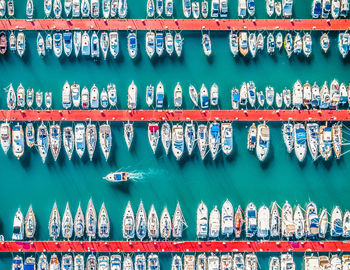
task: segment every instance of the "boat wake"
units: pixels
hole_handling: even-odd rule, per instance
[[[141,171],[130,171],[129,174],[129,179],[133,181],[141,181],[154,176],[163,174],[164,171],[163,170],[155,169],[147,169],[149,170]]]

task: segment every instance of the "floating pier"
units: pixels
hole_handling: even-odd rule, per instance
[[[206,241],[202,242],[196,241],[184,241],[180,242],[166,241],[141,241],[131,242],[125,241],[93,241],[89,242],[85,241],[36,241],[30,242],[24,241],[22,242],[6,241],[0,243],[0,252],[127,252],[134,253],[138,252],[177,253],[212,252],[350,252],[350,241],[260,241]]]
[[[350,19],[259,19],[34,19],[30,20],[24,19],[0,19],[0,30],[205,30],[257,30],[261,31],[266,30],[300,30],[309,31],[313,30],[326,31],[343,31],[350,30]]]
[[[238,121],[350,121],[350,110],[0,110],[0,120],[3,121],[157,121]]]

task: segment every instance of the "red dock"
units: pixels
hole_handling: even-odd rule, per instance
[[[94,121],[191,121],[189,120],[198,121],[350,121],[350,110],[205,110],[183,110],[179,111],[175,110],[120,110],[12,110],[0,110],[0,121],[85,121],[89,120]]]
[[[350,19],[344,19],[331,20],[321,19],[216,19],[126,19],[37,19],[32,20],[20,19],[0,19],[0,30],[151,30],[200,30],[204,29],[209,30],[274,30],[308,30],[339,31],[345,31],[350,29]]]
[[[9,241],[0,243],[0,252],[132,252],[152,252],[171,253],[216,252],[341,252],[350,252],[350,241],[326,241],[322,242],[318,241],[254,241],[207,241],[203,242],[193,241],[174,242],[170,241],[153,242],[147,241],[142,242],[110,241],[106,242],[102,241],[83,242],[75,241],[50,241],[16,242]]]

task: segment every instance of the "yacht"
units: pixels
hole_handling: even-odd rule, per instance
[[[26,7],[26,15],[28,19],[32,19],[33,18],[34,8],[33,0],[27,0]]]
[[[233,133],[232,124],[230,123],[222,123],[221,126],[221,146],[224,153],[224,154],[229,155],[231,154],[233,147]]]
[[[313,238],[319,235],[319,225],[320,221],[317,212],[317,206],[312,202],[311,202],[307,205],[306,210],[305,218],[306,224],[306,233],[307,237],[312,238]]]
[[[155,13],[155,5],[154,0],[147,0],[147,17],[154,17]]]
[[[294,129],[293,124],[289,123],[285,123],[287,124],[283,124],[282,130],[283,138],[288,153],[291,153],[293,149],[294,145]]]
[[[110,52],[114,59],[118,56],[119,52],[119,37],[118,32],[114,31],[110,32],[109,33],[109,48]]]
[[[166,34],[165,39],[165,47],[166,51],[170,57],[173,54],[174,50],[174,39],[171,33],[170,32]]]
[[[94,254],[90,254],[87,258],[86,263],[86,269],[97,269],[97,263],[96,256]]]
[[[219,16],[220,2],[219,0],[213,0],[211,3],[211,17],[214,18],[215,18]]]
[[[124,124],[124,137],[128,150],[130,150],[131,145],[133,141],[134,133],[133,127],[133,123],[128,122]]]
[[[128,36],[128,48],[129,56],[133,59],[135,59],[137,55],[138,48],[137,47],[137,37],[135,33],[129,33]]]
[[[100,52],[99,43],[99,39],[96,33],[97,32],[93,32],[93,33],[90,40],[91,40],[91,57],[94,58],[99,58]]]
[[[204,84],[202,84],[200,91],[200,105],[202,109],[206,109],[209,108],[209,96],[208,91]]]
[[[350,236],[350,212],[348,211],[346,211],[344,215],[343,222],[343,230],[342,237],[349,238]]]
[[[45,42],[42,36],[39,31],[37,38],[37,49],[38,55],[44,57],[45,55]]]
[[[245,215],[246,219],[246,236],[247,238],[251,238],[255,236],[257,232],[257,212],[256,207],[253,203],[249,203],[246,209]]]
[[[248,131],[247,142],[247,148],[249,151],[253,151],[256,147],[257,135],[257,129],[255,125],[255,123],[253,123],[250,127]]]
[[[62,5],[61,0],[54,0],[53,3],[53,10],[55,18],[57,19],[61,17],[62,9]]]
[[[50,17],[52,9],[52,0],[45,0],[44,3],[44,10],[46,17]]]
[[[71,87],[68,82],[69,81],[66,81],[63,87],[62,92],[62,105],[64,109],[69,109],[71,107],[72,103],[72,98]]]
[[[208,34],[203,34],[202,38],[202,42],[203,50],[206,56],[210,56],[212,52],[211,41],[211,40]]]
[[[165,241],[171,238],[172,227],[170,215],[166,206],[164,208],[161,215],[160,222],[160,234],[161,238],[165,239]]]
[[[267,0],[266,3],[266,10],[269,17],[271,17],[274,13],[275,9],[274,11],[274,0]]]
[[[49,222],[49,236],[54,239],[56,239],[59,237],[60,233],[60,225],[61,227],[60,215],[55,201],[50,217]]]
[[[162,16],[163,11],[164,9],[163,0],[156,0],[156,12],[158,16]]]
[[[116,171],[118,172],[112,172],[108,174],[104,177],[102,178],[110,182],[117,183],[125,181],[128,181],[130,176],[129,173],[125,172],[120,172]]]
[[[238,0],[238,16],[242,18],[244,18],[246,16],[247,10],[247,0]]]
[[[58,59],[62,54],[63,48],[63,44],[62,35],[61,33],[54,33],[53,36],[53,49],[54,53]]]
[[[300,123],[296,123],[295,125],[294,123],[294,146],[295,154],[299,162],[303,162],[305,158],[307,150],[307,139],[305,127],[304,125]]]
[[[257,226],[257,237],[262,238],[267,238],[270,232],[270,210],[265,205],[261,207],[260,207],[258,211]]]
[[[328,160],[330,157],[332,153],[332,136],[331,127],[325,126],[320,126],[319,133],[319,151],[322,157],[326,160]]]
[[[189,88],[189,93],[191,100],[195,106],[196,107],[198,107],[198,93],[193,85],[190,85]]]
[[[143,205],[142,201],[141,200],[136,216],[136,235],[138,239],[142,241],[146,236],[147,234],[147,219],[146,212]]]
[[[324,19],[329,17],[329,14],[331,10],[331,0],[323,0],[322,5],[322,10],[321,17]]]
[[[35,144],[35,130],[33,125],[30,121],[29,123],[27,123],[25,132],[26,136],[26,143],[29,148],[32,148]]]
[[[326,270],[327,269],[331,269],[330,258],[327,256],[319,256],[319,265],[320,269]]]
[[[99,256],[97,262],[97,269],[109,269],[109,256]]]
[[[265,161],[266,158],[268,154],[270,145],[270,131],[268,126],[264,123],[265,124],[259,124],[257,128],[257,137],[256,154],[258,158],[261,162]]]
[[[174,39],[174,43],[175,51],[178,57],[180,57],[182,53],[183,43],[183,39],[181,35],[181,33],[176,33]]]
[[[180,160],[183,154],[184,150],[184,135],[183,126],[181,125],[174,125],[172,128],[172,149],[173,153],[177,160]]]
[[[183,229],[186,224],[185,223],[182,211],[179,203],[178,202],[173,216],[172,223],[173,227],[172,230],[172,234],[174,238],[181,238],[183,233]]]
[[[101,238],[108,238],[110,234],[110,223],[108,214],[104,203],[103,203],[100,210],[98,218],[98,237]]]
[[[309,123],[306,125],[307,141],[309,150],[312,157],[314,161],[316,160],[318,156],[319,142],[319,125],[316,123]]]
[[[244,56],[246,56],[249,50],[248,45],[248,37],[247,32],[240,32],[239,35],[238,39],[239,43],[239,49],[240,53]],[[243,0],[238,0],[241,1]]]
[[[184,13],[185,18],[189,18],[191,15],[191,0],[182,0],[183,13]]]
[[[157,123],[155,123],[151,122],[153,123],[148,123],[148,139],[152,150],[154,154],[155,154],[159,140],[160,135],[159,134],[159,124]]]
[[[10,148],[11,144],[11,127],[9,123],[7,122],[3,123],[2,123],[0,127],[0,136],[1,146],[5,154],[7,154],[7,153]]]
[[[215,255],[212,255],[208,256],[208,268],[206,269],[211,270],[215,270],[220,269],[219,258],[219,257]]]
[[[333,147],[334,153],[336,158],[339,159],[341,155],[342,135],[342,125],[340,124],[334,124],[332,127],[332,135]]]
[[[232,31],[231,31],[229,35],[229,41],[231,53],[232,53],[234,57],[235,56],[238,54],[239,48],[239,41],[237,33],[236,33]]]
[[[271,208],[270,221],[270,236],[273,237],[278,237],[280,236],[281,226],[281,218],[279,212],[279,207],[277,203],[275,202],[274,201]]]
[[[266,102],[268,106],[272,106],[274,102],[274,88],[270,86],[267,86],[265,90]]]
[[[151,253],[148,257],[148,270],[160,270],[160,265],[158,255],[154,254]]]
[[[160,56],[163,54],[164,48],[164,36],[163,32],[157,32],[156,35],[156,40],[155,38],[156,44],[155,42],[156,52],[159,57]]]
[[[134,82],[135,81],[132,81],[128,88],[128,108],[132,110],[136,109],[137,105],[137,87]]]
[[[24,134],[22,126],[18,122],[12,129],[12,148],[14,156],[18,159],[19,159],[23,156],[24,152],[24,146],[25,148],[24,141]]]
[[[308,33],[306,33],[303,37],[303,51],[306,56],[309,57],[312,52],[312,39],[310,34]]]
[[[220,212],[217,207],[216,205],[213,210],[211,212],[209,218],[209,238],[215,238],[219,237],[220,229]]]
[[[255,107],[256,97],[256,87],[254,82],[253,81],[249,81],[247,84],[248,92],[248,100],[251,107]]]
[[[257,48],[257,43],[256,34],[254,33],[250,33],[248,39],[249,50],[251,54],[252,57],[254,58],[256,56]]]
[[[202,161],[204,159],[207,152],[208,140],[208,129],[206,125],[201,124],[201,125],[198,126],[197,135],[197,141]]]
[[[115,255],[111,255],[110,260],[110,270],[121,270],[122,268],[122,260],[120,255],[113,254]]]
[[[203,254],[198,255],[197,260],[197,265],[196,270],[207,270],[208,268],[208,261],[205,253],[201,253]],[[193,269],[195,269],[194,267],[193,265]]]
[[[34,238],[34,237],[36,230],[36,221],[35,217],[34,212],[31,205],[30,204],[28,211],[26,215],[24,229],[25,227],[25,233],[27,238]]]
[[[188,152],[189,155],[191,155],[194,149],[195,145],[196,138],[195,127],[193,123],[193,122],[189,123],[186,123],[185,128],[185,142]]]
[[[79,123],[75,125],[75,133],[74,137],[75,141],[75,148],[77,153],[80,159],[82,157],[85,151],[86,145],[85,132],[85,128],[84,124],[80,123]]]
[[[86,136],[85,134],[86,141],[86,145],[90,160],[91,162],[93,158],[93,157],[97,142],[97,134],[96,125],[94,124],[88,124],[86,127]]]
[[[53,44],[52,36],[49,32],[46,36],[45,41],[46,50],[52,50]]]
[[[25,223],[23,215],[19,207],[14,217],[13,228],[12,240],[19,241],[24,239],[24,223]]]
[[[287,33],[284,40],[284,46],[288,56],[288,58],[290,58],[292,53],[293,53],[293,39],[291,34],[289,33]],[[299,37],[300,39],[300,36]]]
[[[94,84],[91,89],[90,94],[90,107],[93,109],[97,109],[99,106],[99,91],[95,84]]]
[[[125,19],[124,18],[126,17],[128,8],[127,5],[127,0],[120,0],[119,3],[118,10],[119,18]]]
[[[51,152],[53,156],[55,161],[57,160],[61,147],[61,130],[59,125],[51,125],[50,127],[49,138],[49,142],[51,150]]]
[[[290,18],[292,16],[293,8],[293,0],[282,0],[283,14],[284,17],[286,18]]]
[[[50,270],[53,269],[60,269],[60,263],[59,263],[57,255],[55,253],[51,255],[49,264],[49,268]]]
[[[109,124],[104,124],[100,126],[99,131],[99,137],[100,147],[102,152],[104,156],[106,161],[108,160],[110,153],[112,145],[112,139],[111,128]]]
[[[284,102],[286,108],[289,108],[290,107],[292,102],[291,93],[290,89],[284,89],[282,93],[283,98],[283,102]]]
[[[72,155],[74,151],[74,137],[73,128],[71,127],[65,127],[63,130],[63,145],[67,154],[69,160],[71,160]]]
[[[273,53],[274,55],[275,49],[275,41],[274,37],[272,33],[270,33],[267,38],[267,49],[268,53],[272,55]]]
[[[74,220],[74,233],[76,238],[81,238],[84,236],[85,226],[85,222],[84,215],[82,211],[80,203],[79,204]]]
[[[294,235],[295,229],[294,221],[293,216],[293,210],[291,206],[287,201],[283,206],[282,208],[281,223],[281,233],[283,237],[288,238],[292,237]]]
[[[104,87],[102,91],[101,90],[100,99],[100,104],[103,109],[106,109],[107,108],[109,103],[108,99],[108,95],[106,90],[105,89]]]
[[[182,88],[180,84],[181,83],[177,83],[174,90],[174,105],[177,109],[178,108],[182,106]]]
[[[295,228],[295,237],[296,239],[300,239],[304,237],[305,235],[305,221],[303,213],[299,204],[298,204],[295,210],[293,219]]]
[[[247,254],[245,258],[245,269],[250,270],[257,270],[258,268],[258,260],[256,255],[254,254]]]
[[[332,255],[331,258],[330,262],[331,266],[331,269],[342,269],[342,264],[341,259],[337,256],[339,255]]]
[[[164,104],[164,97],[165,99],[164,91],[164,87],[162,83],[163,82],[159,82],[157,85],[156,90],[156,108],[162,108]]]
[[[24,269],[23,260],[23,258],[22,257],[17,255],[18,256],[15,256],[12,260],[12,269],[15,270],[20,270]]]
[[[212,157],[213,160],[215,160],[217,155],[219,151],[220,143],[220,124],[216,122],[209,124],[209,147]]]
[[[159,238],[159,221],[158,216],[154,207],[154,205],[152,205],[150,210],[149,212],[147,224],[148,234],[148,236],[151,240]]]
[[[46,125],[43,124],[43,123],[39,126],[37,134],[37,144],[39,153],[41,157],[43,163],[45,163],[46,157],[48,152],[49,144],[49,136],[48,131]]]
[[[235,236],[236,238],[240,238],[243,229],[244,221],[243,216],[243,212],[240,206],[238,206],[238,207],[235,214],[234,226]]]
[[[151,60],[155,52],[155,33],[152,31],[148,31],[146,34],[146,50],[147,54]]]
[[[206,238],[208,234],[208,209],[206,205],[205,205],[203,201],[202,200],[197,209],[197,221],[196,232],[197,238]]]
[[[84,56],[90,56],[90,38],[89,34],[85,31],[82,36],[81,45],[81,54]]]
[[[249,16],[254,16],[255,14],[255,0],[247,0],[247,9]]]
[[[85,217],[86,233],[86,234],[89,239],[97,237],[96,236],[97,218],[97,217],[94,205],[93,204],[92,199],[90,199],[88,203],[88,204]]]
[[[162,125],[161,130],[161,140],[166,154],[167,156],[172,140],[171,138],[172,134],[171,128],[169,124],[169,123],[166,122]]]
[[[65,32],[62,37],[63,39],[63,46],[65,55],[68,57],[71,55],[73,48],[72,33],[70,32]]]
[[[242,270],[244,269],[244,258],[242,254],[240,253],[236,253],[235,255],[234,253],[233,262],[233,269]]]
[[[342,235],[343,231],[343,223],[342,212],[337,205],[333,210],[331,216],[330,233],[331,237],[339,237]]]
[[[230,201],[227,199],[224,203],[222,207],[221,214],[222,212],[221,219],[221,234],[227,237],[231,236],[233,234],[234,224],[234,210],[232,205]]]
[[[10,110],[12,110],[16,108],[16,94],[13,88],[12,84],[11,83],[8,88],[7,97],[7,105]]]
[[[62,218],[62,236],[68,240],[73,237],[73,226],[74,228],[73,218],[69,207],[69,203],[67,202],[64,214]]]
[[[303,103],[303,88],[299,80],[295,82],[293,86],[293,91],[292,102],[293,106],[299,109],[300,109]]]
[[[295,269],[295,264],[293,258],[293,256],[292,255],[287,253],[288,254],[282,254],[281,257],[281,269],[286,269],[295,270],[296,268]]]
[[[43,253],[42,253],[39,258],[37,264],[37,269],[42,270],[48,270],[49,268],[48,261],[46,255]]]
[[[17,89],[17,107],[24,108],[25,106],[25,90],[21,83]]]
[[[183,268],[182,262],[182,258],[180,256],[176,255],[172,258],[171,270],[182,270]]]
[[[247,86],[245,82],[244,81],[240,89],[239,98],[239,105],[244,106],[246,106],[248,101],[248,91]]]
[[[108,52],[109,44],[109,36],[107,32],[102,32],[100,38],[100,45],[101,49],[104,59],[105,60],[106,60]],[[108,0],[104,0],[105,3],[109,3],[109,1]]]
[[[329,221],[328,220],[328,214],[327,209],[323,209],[319,217],[319,237],[321,238],[325,238],[327,233]]]
[[[117,105],[117,96],[116,85],[112,83],[111,83],[107,85],[107,91],[108,99],[110,106],[111,106],[113,107]]]

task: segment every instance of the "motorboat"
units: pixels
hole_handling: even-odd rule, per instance
[[[284,89],[282,93],[283,99],[284,104],[286,108],[289,108],[291,105],[292,101],[292,97],[290,89]]]
[[[160,265],[158,255],[151,253],[148,257],[147,263],[148,265],[148,269],[160,270]]]
[[[233,147],[233,133],[232,124],[230,123],[222,123],[221,126],[221,147],[224,154],[229,155],[231,154]]]
[[[130,174],[126,172],[122,172],[116,171],[118,172],[112,172],[108,174],[104,177],[102,178],[110,182],[114,183],[118,183],[128,181],[130,177]]]
[[[81,41],[81,54],[84,56],[90,56],[90,47],[91,43],[90,42],[90,38],[89,34],[85,31],[82,36]]]
[[[91,3],[90,9],[91,13],[91,17],[93,18],[97,18],[98,17],[100,12],[99,9],[99,1],[97,0],[91,0],[90,5]]]
[[[249,269],[254,270],[258,269],[258,260],[256,255],[254,254],[250,253],[246,255],[245,260],[245,269]]]
[[[72,98],[71,87],[68,82],[69,81],[66,81],[62,89],[62,105],[64,109],[69,109],[71,107],[72,103]]]
[[[9,123],[7,122],[3,123],[1,123],[0,128],[0,135],[1,147],[6,155],[11,146],[11,127]]]
[[[109,124],[104,124],[100,126],[99,131],[99,137],[100,147],[102,152],[104,156],[106,161],[108,160],[112,146],[112,138],[111,129]]]
[[[173,153],[177,160],[180,160],[183,154],[184,150],[184,139],[183,126],[181,125],[174,125],[172,128],[172,149]]]
[[[110,234],[110,223],[108,214],[104,203],[103,203],[100,210],[98,218],[98,237],[101,238],[108,238]]]
[[[220,124],[216,122],[209,124],[209,147],[212,157],[213,160],[215,160],[217,155],[219,151],[220,143]]]
[[[246,17],[247,11],[247,0],[238,0],[238,16],[242,18]]]
[[[180,57],[182,53],[183,43],[183,39],[181,35],[181,33],[176,33],[174,39],[174,43],[175,51],[178,57]]]
[[[137,48],[137,38],[136,33],[129,33],[128,36],[128,48],[129,56],[133,59],[135,59],[136,58],[138,49]],[[125,0],[121,0],[123,1]]]
[[[295,227],[293,215],[293,210],[290,204],[286,201],[282,208],[281,221],[281,233],[283,237],[288,238],[292,237],[294,235],[295,231]]]
[[[82,157],[85,151],[86,145],[85,132],[85,128],[84,124],[80,123],[79,123],[75,125],[75,139],[75,148],[77,153],[80,159]]]
[[[186,123],[185,128],[185,142],[187,150],[189,155],[191,155],[194,149],[196,140],[196,134],[195,127],[193,123],[193,122],[189,123]]]
[[[275,6],[274,4],[274,0],[267,0],[266,3],[266,10],[269,17],[273,17],[271,16],[273,15],[275,10],[274,11]]]
[[[264,91],[261,91],[257,92],[257,97],[258,103],[260,107],[263,107],[265,102],[265,96],[263,92]]]
[[[215,238],[219,237],[220,231],[220,212],[217,207],[216,205],[213,210],[210,212],[209,219],[209,238]]]
[[[342,125],[340,124],[334,124],[332,127],[332,142],[334,153],[336,158],[339,159],[341,155],[342,137]]]
[[[343,230],[342,237],[349,238],[350,236],[350,212],[348,211],[346,211],[343,218]]]
[[[24,146],[25,148],[24,141],[24,134],[22,126],[18,122],[12,129],[12,148],[14,156],[18,159],[19,159],[23,156],[24,152]]]
[[[246,56],[249,50],[248,45],[248,37],[247,32],[240,32],[239,35],[238,39],[239,43],[239,49],[240,53],[244,56]]]
[[[15,52],[17,49],[17,42],[15,34],[12,31],[9,37],[9,44],[10,50],[11,52]]]
[[[320,90],[319,86],[315,82],[312,87],[311,92],[311,104],[313,108],[318,108],[320,106],[321,100]]]
[[[196,107],[198,107],[198,93],[194,86],[192,85],[190,85],[189,88],[189,93],[191,100],[195,106]]]
[[[145,238],[147,234],[147,216],[143,204],[141,200],[136,216],[136,235],[138,239],[142,241]]]
[[[232,107],[234,110],[238,110],[239,108],[240,100],[241,102],[240,92],[237,88],[233,88],[231,91],[231,103]]]
[[[319,217],[319,237],[321,238],[325,238],[328,230],[328,225],[329,223],[328,218],[328,214],[327,209],[323,209]]]
[[[322,12],[322,1],[320,0],[313,0],[312,5],[312,17],[315,19],[319,18],[321,16]]]
[[[35,258],[32,256],[30,256],[26,258],[24,264],[24,269],[35,269]]]
[[[288,58],[290,58],[292,53],[293,53],[293,39],[291,34],[289,33],[287,33],[284,40],[284,45],[286,52],[288,56]]]
[[[163,32],[158,32],[156,33],[156,37],[155,41],[156,41],[155,45],[156,53],[159,57],[163,54],[164,48],[164,36]]]
[[[57,160],[61,147],[61,130],[59,125],[52,125],[50,126],[49,137],[49,143],[51,151],[52,154],[55,161]]]
[[[349,51],[349,46],[350,34],[348,33],[339,33],[338,38],[338,47],[339,51],[343,58],[345,58],[347,55]]]
[[[317,211],[317,207],[315,203],[311,202],[307,205],[306,210],[305,218],[306,224],[306,233],[307,237],[312,238],[314,238],[318,236],[319,234],[319,224],[320,222]]]
[[[91,254],[87,257],[86,262],[86,269],[97,269],[97,263],[96,256],[93,254]]]
[[[73,218],[69,207],[69,203],[67,202],[64,214],[62,218],[62,237],[68,240],[73,237],[73,226],[74,228]]]
[[[332,153],[332,131],[331,127],[325,126],[320,126],[319,133],[319,151],[322,157],[326,160],[328,160],[330,157]]]
[[[56,19],[59,19],[61,17],[62,9],[62,5],[61,0],[54,0],[53,3],[53,12]]]
[[[156,90],[156,96],[155,94],[156,102],[156,108],[162,108],[164,104],[165,95],[164,92],[164,87],[162,83],[163,82],[159,82],[157,85]]]
[[[169,31],[165,36],[165,47],[166,51],[170,57],[173,54],[174,50],[174,39],[171,33]]]
[[[132,81],[128,88],[128,108],[134,110],[132,109],[136,109],[137,105],[137,87],[134,82],[135,81]]]
[[[239,100],[239,105],[244,106],[246,106],[248,102],[248,91],[247,86],[245,82],[244,81],[240,89]]]
[[[247,238],[251,238],[255,236],[257,232],[258,227],[257,226],[257,211],[256,207],[253,203],[249,203],[247,207],[245,212],[246,232],[246,236]]]
[[[73,0],[72,3],[72,17],[75,18],[80,17],[80,0]]]
[[[287,124],[283,124],[282,129],[283,139],[288,153],[291,153],[293,149],[294,145],[294,129],[293,124],[289,123],[285,123]]]
[[[212,52],[211,41],[211,40],[208,34],[203,34],[202,39],[202,44],[204,53],[206,56],[210,56]]]
[[[274,201],[271,208],[270,221],[270,236],[273,237],[278,237],[280,236],[281,228],[281,219],[279,211],[279,207],[277,203],[275,202]]]
[[[275,43],[277,48],[278,48],[280,51],[283,45],[283,36],[281,32],[278,32],[276,35],[276,40],[275,38],[276,43]]]
[[[331,100],[330,93],[328,86],[326,81],[321,88],[320,95],[320,106],[319,104],[320,109],[325,109],[329,108],[330,104],[330,98]]]
[[[88,109],[90,104],[90,95],[89,91],[86,86],[84,86],[81,92],[81,105],[83,109]]]
[[[339,17],[340,13],[340,0],[332,0],[331,13],[332,17],[335,19],[337,19]]]
[[[270,33],[267,38],[267,51],[270,55],[274,54],[276,45],[275,46],[275,41],[274,37],[272,33]]]
[[[8,87],[7,96],[7,106],[10,110],[14,110],[16,108],[17,102],[17,97],[13,87],[11,83]]]
[[[303,103],[303,87],[300,82],[299,80],[295,82],[293,86],[293,91],[292,102],[293,106],[299,109],[300,109]]]
[[[206,269],[211,270],[219,269],[220,265],[219,261],[219,257],[215,255],[211,255],[209,256],[208,257],[208,268]]]
[[[274,88],[270,86],[267,86],[265,90],[266,102],[268,106],[272,106],[274,102]]]
[[[121,270],[122,268],[122,260],[120,255],[114,254],[115,255],[111,255],[110,260],[110,270]]]
[[[174,106],[178,108],[182,106],[182,88],[179,82],[178,82],[175,87],[174,92]]]
[[[305,221],[303,213],[299,204],[298,204],[294,212],[294,216],[293,218],[295,229],[295,238],[299,240],[305,236]]]
[[[33,106],[34,100],[34,90],[33,88],[29,88],[27,89],[26,102],[28,107],[31,108]]]
[[[109,48],[110,52],[114,59],[118,56],[119,52],[119,37],[118,32],[114,31],[110,32],[109,33]]]
[[[80,85],[78,84],[72,84],[70,88],[71,92],[71,98],[73,105],[75,108],[79,108],[81,102],[80,89]]]
[[[256,97],[256,87],[254,82],[253,81],[249,81],[247,84],[248,92],[248,100],[251,107],[255,107]]]
[[[238,54],[239,50],[239,41],[237,33],[236,33],[232,31],[231,31],[229,35],[229,42],[231,53],[232,53],[234,57],[235,56]]]
[[[185,18],[189,18],[191,15],[191,0],[182,0],[183,13],[185,17]]]
[[[84,215],[82,211],[80,203],[79,203],[78,207],[74,220],[74,233],[75,237],[80,238],[81,238],[84,236],[85,226],[85,220]]]
[[[72,155],[74,151],[74,137],[73,128],[71,127],[65,127],[63,130],[63,145],[67,154],[69,160],[71,160]]]
[[[86,127],[86,136],[85,134],[86,142],[86,146],[89,156],[90,161],[92,161],[93,157],[97,142],[97,134],[96,125],[94,124],[88,124]]]
[[[248,131],[247,142],[247,148],[250,152],[251,151],[255,150],[256,146],[257,138],[257,129],[255,125],[255,123],[253,123],[250,127]]]
[[[106,19],[108,19],[110,15],[111,3],[111,1],[109,0],[103,0],[102,3],[102,9],[103,17]]]
[[[127,15],[128,8],[127,4],[127,0],[119,0],[119,4],[118,9],[119,18],[124,19]]]
[[[270,145],[270,131],[268,126],[264,123],[265,124],[259,124],[257,128],[257,137],[256,154],[258,158],[261,162],[265,161],[266,158],[268,154]]]
[[[307,141],[309,150],[312,157],[314,161],[316,160],[318,156],[319,144],[319,125],[316,123],[309,123],[306,125]]]
[[[18,88],[17,89],[17,107],[22,108],[26,107],[25,106],[25,90],[23,86],[21,85],[23,84],[19,84]]]
[[[242,254],[243,253],[235,253],[233,259],[233,269],[244,269],[244,258]]]
[[[335,109],[339,107],[338,106],[340,101],[340,89],[338,81],[334,79],[331,84],[330,87],[330,96],[331,98],[330,103],[330,107],[331,109]]]
[[[243,216],[243,212],[240,206],[238,206],[238,207],[235,214],[234,227],[235,236],[236,238],[240,238],[243,229],[244,221]]]
[[[283,13],[283,17],[288,18],[290,18],[292,16],[293,8],[293,0],[282,0]]]
[[[99,58],[100,52],[99,43],[99,39],[96,33],[97,32],[93,32],[93,33],[90,40],[91,42],[91,57],[94,58]],[[96,1],[98,0],[94,0]]]
[[[88,204],[85,217],[85,221],[86,235],[89,239],[94,238],[96,237],[97,221],[97,217],[94,205],[93,204],[92,199],[90,199],[88,203]]]
[[[196,232],[197,238],[206,238],[208,234],[208,209],[206,205],[205,205],[203,201],[202,200],[197,209],[197,221]]]
[[[26,47],[26,41],[25,36],[23,32],[19,32],[17,36],[17,41],[16,46],[17,52],[20,57],[22,57],[25,51]]]
[[[262,33],[259,33],[257,36],[257,51],[263,51],[264,47],[264,37]],[[255,0],[251,0],[249,1],[253,1]]]
[[[49,144],[49,136],[48,131],[46,125],[43,124],[43,123],[39,126],[37,134],[37,144],[39,153],[41,157],[43,163],[45,163],[46,157],[48,152]]]
[[[160,135],[159,132],[159,124],[157,123],[155,123],[151,122],[153,123],[148,123],[148,139],[152,150],[154,154],[155,154],[159,140]]]
[[[131,145],[133,141],[134,133],[133,127],[133,123],[128,122],[124,124],[124,137],[128,150],[130,150]]]
[[[208,130],[207,125],[204,125],[202,124],[198,126],[197,135],[197,142],[200,153],[200,154],[202,161],[205,157],[207,153],[208,141]]]
[[[267,238],[270,232],[270,211],[267,206],[263,205],[265,206],[260,207],[258,211],[257,222],[257,237],[262,238]]]
[[[107,85],[107,91],[108,99],[110,106],[111,106],[113,107],[117,105],[117,96],[116,85],[112,83],[111,83]]]
[[[54,53],[58,59],[62,54],[63,48],[63,41],[62,34],[60,33],[54,33],[53,36],[53,49]]]
[[[24,238],[24,227],[25,221],[22,213],[19,207],[14,217],[13,225],[13,229],[12,240],[17,241],[23,240]]]
[[[97,260],[97,269],[109,269],[109,262],[110,264],[109,256],[99,256]]]
[[[215,83],[211,86],[210,93],[210,105],[213,106],[217,106],[219,101],[219,89],[216,83]]]
[[[66,32],[62,34],[63,42],[63,46],[65,55],[68,57],[70,56],[73,50],[73,39],[72,41],[73,36],[71,32]]]
[[[197,256],[197,262],[196,260],[197,268],[195,269],[201,270],[209,269],[208,268],[208,261],[205,253],[202,253]],[[187,267],[192,265],[186,265]],[[194,266],[193,264],[193,270],[194,268],[195,270]]]
[[[198,1],[194,1],[193,3],[192,1],[192,11],[193,17],[194,19],[198,19],[200,16],[200,3]]]
[[[152,31],[148,31],[146,34],[146,50],[147,54],[151,60],[155,52],[155,33]]]
[[[155,13],[155,5],[154,0],[148,0],[147,3],[147,17],[154,17]]]
[[[170,214],[169,213],[167,207],[164,207],[164,208],[161,215],[160,222],[160,237],[166,240],[170,239],[172,230],[172,226]]]
[[[28,19],[32,19],[33,18],[34,8],[33,0],[27,0],[26,7],[26,15]]]
[[[202,109],[206,109],[209,108],[209,96],[208,91],[204,84],[202,84],[200,91],[200,105]]]
[[[249,50],[251,54],[252,57],[254,58],[256,56],[257,48],[257,43],[256,34],[254,33],[250,33],[248,39]]]
[[[58,238],[60,234],[60,230],[61,224],[60,215],[55,201],[52,211],[51,212],[51,213],[49,221],[49,236],[54,239],[56,239]]]
[[[49,268],[48,259],[47,261],[47,256],[43,253],[42,253],[39,258],[37,264],[37,269],[44,270],[48,270]]]
[[[32,148],[35,144],[35,132],[34,125],[30,122],[26,124],[25,134],[26,139],[26,143],[29,148]]]
[[[109,46],[109,36],[107,32],[102,32],[100,38],[100,45],[102,53],[103,54],[104,60],[106,60],[108,52]],[[105,0],[102,2],[107,3],[109,2],[109,0]]]
[[[230,201],[227,199],[224,203],[222,207],[221,214],[222,212],[221,219],[221,234],[224,236],[228,237],[232,235],[234,230],[234,210],[232,205]]]
[[[167,155],[172,141],[171,137],[172,135],[171,128],[169,124],[169,123],[166,122],[162,125],[161,130],[161,139],[166,155]]]
[[[50,17],[52,10],[52,0],[44,0],[44,10],[46,17]]]
[[[295,154],[299,162],[303,162],[305,158],[307,150],[307,137],[305,128],[304,124],[299,123],[295,123],[297,124],[294,124],[294,148]]]
[[[165,9],[165,15],[169,17],[173,15],[174,8],[173,7],[173,0],[165,0],[165,5],[164,3]]]
[[[183,269],[182,258],[180,256],[176,255],[172,258],[171,270],[181,270]]]
[[[154,207],[154,205],[152,205],[150,210],[149,212],[147,224],[148,233],[148,237],[151,239],[155,239],[159,238],[159,221],[158,216]]]
[[[331,237],[339,237],[342,235],[343,231],[343,223],[342,212],[337,205],[333,210],[331,214],[330,233]]]
[[[60,263],[59,263],[57,255],[55,253],[51,255],[49,265],[49,269],[60,269]]]
[[[303,37],[303,51],[306,56],[309,57],[312,52],[312,39],[310,34],[308,33],[306,33]]]
[[[37,49],[38,55],[43,57],[43,55],[44,57],[46,52],[45,49],[45,42],[42,36],[39,31],[37,38]],[[1,53],[1,49],[0,51]]]

